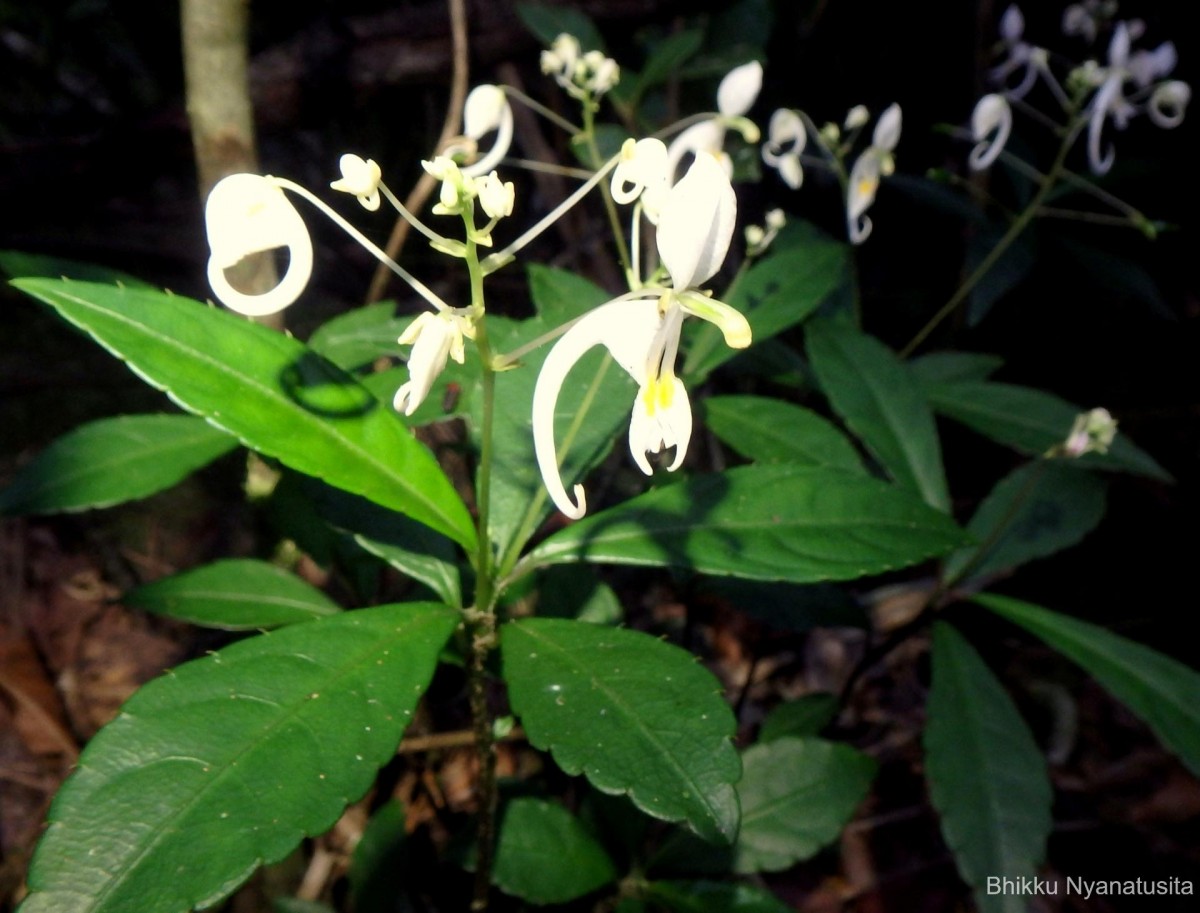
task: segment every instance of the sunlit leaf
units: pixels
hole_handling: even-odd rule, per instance
[[[977,904],[984,913],[1026,913],[1028,899],[1013,893],[994,893],[986,890],[987,877],[1031,878],[1043,858],[1052,823],[1051,810],[1052,792],[1043,755],[1007,693],[969,643],[950,625],[941,621],[934,625],[932,682],[924,738],[926,767],[933,803],[939,814],[942,831],[964,880],[973,888]]]
[[[1106,483],[1090,473],[1067,467],[1056,461],[1042,461],[1020,467],[1000,482],[980,505],[966,527],[980,545],[958,551],[946,558],[943,574],[947,580],[957,580],[964,574],[977,579],[1050,555],[1077,544],[1098,525],[1104,515],[1106,503]]]
[[[849,579],[903,567],[944,553],[970,540],[948,517],[922,503],[915,495],[876,479],[831,469],[772,464],[742,467],[665,486],[589,516],[546,538],[525,560],[530,565],[585,562],[681,567],[708,574],[801,583]]]
[[[744,395],[710,396],[703,404],[705,422],[713,433],[737,453],[750,460],[762,462],[788,462],[803,465],[824,465],[861,473],[865,472],[858,454],[846,436],[828,421],[810,410],[781,400],[765,397]]]
[[[909,368],[881,342],[848,326],[825,321],[811,323],[806,330],[807,352],[822,389],[834,409],[900,485],[920,493],[926,502],[941,511],[949,511],[949,498],[937,432],[930,407]]]
[[[231,630],[270,628],[311,620],[341,611],[339,606],[322,592],[291,573],[269,563],[251,559],[228,559],[190,570],[137,587],[125,593],[121,601],[128,606],[206,626]]]
[[[352,371],[368,366],[382,356],[398,357],[402,352],[397,340],[410,321],[394,317],[395,303],[384,301],[358,307],[337,316],[323,324],[309,337],[308,344],[311,349],[345,370]]]
[[[169,294],[66,281],[16,280],[13,285],[54,307],[65,319],[85,330],[150,384],[166,391],[179,404],[233,434],[245,444],[296,469],[408,515],[470,548],[475,533],[466,507],[429,453],[393,415],[353,378],[294,339],[226,312]]]
[[[974,600],[1011,621],[1022,626],[1084,668],[1117,698],[1146,722],[1163,744],[1176,754],[1193,773],[1200,775],[1200,673],[1171,657],[1086,622],[1022,601],[993,594],[980,594]]]
[[[14,515],[55,513],[104,507],[146,497],[173,486],[194,471],[239,446],[235,438],[197,417],[174,415],[138,415],[101,419],[82,425],[58,439],[17,472],[9,486],[0,492],[0,514]]]
[[[390,758],[433,673],[440,650],[458,622],[457,614],[435,604],[406,604],[349,612],[246,639],[181,667],[143,687],[89,744],[51,807],[50,822],[29,870],[30,893],[22,913],[176,913],[214,904],[240,884],[258,865],[283,859],[305,835],[316,835],[332,825],[345,806],[366,792],[380,766]]]
[[[683,821],[708,841],[729,843],[738,831],[738,808],[734,785],[742,770],[731,740],[735,728],[733,715],[722,699],[717,681],[687,652],[639,632],[559,619],[528,619],[503,626],[502,652],[512,705],[534,747],[550,751],[558,765],[570,775],[583,773],[600,791],[627,794],[647,814],[670,821]]]
[[[564,903],[589,893],[615,880],[618,872],[606,851],[581,822],[560,805],[532,798],[513,799],[505,806],[500,824],[492,881],[504,892],[539,905]]]

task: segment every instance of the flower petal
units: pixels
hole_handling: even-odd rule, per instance
[[[686,387],[672,374],[667,374],[659,381],[640,388],[632,409],[628,438],[631,455],[639,469],[647,476],[653,475],[652,466],[646,457],[646,453],[657,453],[674,446],[675,455],[667,470],[674,471],[682,465],[690,442],[693,424],[693,418]]]
[[[511,107],[503,90],[494,85],[486,84],[475,87],[468,96],[464,106],[464,134],[474,140],[478,140],[489,132],[496,131],[495,141],[486,154],[478,161],[461,168],[462,173],[469,177],[484,175],[492,171],[507,153],[513,139],[514,123]]]
[[[864,214],[874,201],[882,173],[882,159],[878,150],[871,146],[860,155],[853,166],[848,181],[847,214],[849,235],[853,244],[863,243],[869,235],[872,227],[871,220]]]
[[[759,61],[753,61],[730,70],[719,85],[717,96],[718,110],[724,116],[740,116],[746,114],[753,105],[761,89],[763,77],[763,70]]]
[[[1012,113],[1010,104],[1003,95],[995,93],[983,96],[976,105],[972,115],[972,133],[977,142],[969,155],[968,164],[974,170],[981,170],[990,166],[1002,151],[1011,131],[1012,123]]]
[[[716,154],[722,150],[726,130],[719,122],[710,119],[694,124],[678,134],[668,147],[668,159],[666,172],[670,181],[674,181],[676,173],[685,156],[690,153],[697,157],[702,153]]]
[[[873,136],[873,145],[878,148],[889,152],[895,149],[900,138],[902,123],[902,113],[899,105],[894,103],[884,110],[876,124]]]
[[[1163,83],[1154,90],[1147,107],[1148,117],[1159,127],[1170,129],[1178,126],[1182,123],[1191,94],[1190,86],[1184,82],[1176,80]]]
[[[570,370],[586,352],[597,345],[604,345],[623,369],[641,385],[645,384],[648,353],[661,321],[656,300],[615,300],[592,310],[571,327],[551,348],[538,375],[533,396],[532,422],[536,459],[546,488],[556,507],[569,518],[578,519],[587,511],[583,485],[574,485],[574,502],[567,493],[560,475],[554,437],[557,400],[563,384]]]
[[[219,300],[234,311],[250,316],[262,316],[279,312],[297,299],[310,279],[313,262],[313,248],[305,223],[280,188],[267,177],[246,173],[227,176],[217,183],[209,194],[205,209],[206,229],[211,253],[207,269],[209,283]],[[232,287],[225,272],[248,255],[286,247],[290,256],[287,271],[275,288],[262,294],[246,294]]]
[[[677,290],[698,286],[717,272],[725,260],[733,234],[736,217],[736,196],[725,172],[713,155],[699,154],[686,174],[670,191],[662,208],[657,235],[658,252]]]

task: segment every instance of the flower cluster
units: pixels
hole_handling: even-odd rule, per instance
[[[577,37],[563,33],[556,38],[549,49],[542,52],[540,62],[542,72],[554,77],[555,81],[571,95],[581,100],[593,100],[610,91],[619,81],[620,73],[618,64],[598,50],[583,52]]]
[[[1174,43],[1166,41],[1151,49],[1134,49],[1133,44],[1145,33],[1145,24],[1139,19],[1114,20],[1117,4],[1111,0],[1086,0],[1066,7],[1061,24],[1064,34],[1094,44],[1107,29],[1111,31],[1104,63],[1092,57],[1070,71],[1063,85],[1050,68],[1050,52],[1025,40],[1025,21],[1019,7],[1010,4],[1000,20],[1002,61],[989,72],[999,90],[980,99],[972,116],[972,132],[976,143],[968,162],[976,170],[988,167],[1001,153],[1012,126],[1011,103],[1022,103],[1040,80],[1047,87],[1069,119],[1080,112],[1087,127],[1087,160],[1093,174],[1108,173],[1116,158],[1112,146],[1105,148],[1104,131],[1109,123],[1123,131],[1137,114],[1145,113],[1157,127],[1172,129],[1181,123],[1192,92],[1186,82],[1166,79],[1178,62]]]
[[[855,159],[847,174],[845,165],[859,134],[871,118],[866,106],[858,105],[849,110],[841,126],[831,122],[818,130],[803,112],[786,108],[776,109],[769,122],[767,139],[762,148],[763,161],[776,170],[785,184],[795,190],[802,185],[804,156],[810,137],[820,156],[815,160],[831,167],[842,181],[845,193],[848,236],[854,244],[862,243],[870,235],[872,224],[865,211],[873,204],[881,179],[894,172],[894,152],[901,134],[902,114],[898,104],[892,104],[883,111],[876,123],[870,144]]]

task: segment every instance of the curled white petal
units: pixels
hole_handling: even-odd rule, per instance
[[[597,345],[604,345],[626,372],[641,385],[645,384],[648,352],[661,322],[657,301],[653,300],[612,301],[591,311],[571,327],[555,344],[547,355],[537,378],[533,399],[532,419],[535,454],[544,483],[553,502],[562,513],[576,520],[587,512],[583,485],[575,485],[573,489],[574,500],[568,495],[560,475],[554,437],[555,416],[559,393],[570,370],[586,352]]]
[[[889,152],[895,149],[900,139],[902,123],[902,113],[899,104],[893,103],[881,114],[874,131],[872,144],[876,147]]]
[[[676,173],[685,156],[690,153],[698,157],[702,153],[717,154],[722,150],[726,129],[715,120],[705,120],[688,127],[676,136],[668,147],[667,175],[673,181]]]
[[[719,86],[717,95],[718,111],[724,116],[740,116],[746,114],[753,105],[761,89],[763,77],[763,68],[757,60],[732,69],[722,80]]]
[[[496,219],[512,215],[515,198],[515,188],[513,182],[502,182],[496,172],[492,171],[484,178],[475,179],[479,202],[489,218]]]
[[[207,236],[211,252],[207,269],[208,282],[219,300],[234,311],[250,316],[262,316],[279,312],[297,299],[310,279],[313,261],[313,249],[305,223],[279,187],[266,177],[254,174],[234,174],[222,179],[213,188],[207,200],[205,214]],[[275,288],[262,294],[246,294],[232,287],[225,271],[249,255],[272,250],[285,247],[289,255],[288,270]]]
[[[636,141],[627,139],[622,147],[620,160],[613,172],[610,189],[614,201],[622,205],[632,204],[647,188],[657,187],[668,182],[668,154],[666,145],[658,138],[646,138]]]
[[[983,96],[976,105],[972,115],[972,132],[976,143],[968,158],[969,166],[974,170],[981,170],[990,166],[1002,151],[1011,131],[1012,121],[1011,105],[1003,95],[994,93]]]
[[[882,173],[882,159],[877,149],[869,148],[858,157],[849,175],[847,197],[847,215],[849,236],[852,243],[859,244],[866,240],[872,230],[872,223],[865,213],[874,201]]]
[[[1114,74],[1104,82],[1093,98],[1088,127],[1088,157],[1091,170],[1096,174],[1105,174],[1110,170],[1115,160],[1115,152],[1111,146],[1105,152],[1101,149],[1104,124],[1109,115],[1120,101],[1121,78],[1119,74]]]
[[[1191,94],[1190,86],[1184,82],[1175,80],[1163,83],[1155,89],[1150,98],[1147,108],[1147,113],[1153,123],[1160,127],[1170,129],[1178,126],[1182,123]]]
[[[462,173],[469,177],[484,175],[493,170],[507,153],[513,139],[514,123],[511,107],[503,90],[494,85],[484,84],[472,89],[464,105],[464,134],[471,139],[477,141],[490,132],[495,131],[497,136],[488,152],[478,161],[462,167]]]
[[[659,254],[677,290],[698,286],[717,272],[725,260],[733,234],[736,217],[736,197],[726,173],[715,157],[707,154],[698,154],[687,173],[670,191],[662,207],[657,234],[657,243]]]

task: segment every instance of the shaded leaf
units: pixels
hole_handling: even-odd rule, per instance
[[[943,571],[944,580],[958,581],[965,572],[972,579],[979,579],[1055,553],[1079,543],[1103,518],[1106,505],[1106,483],[1090,473],[1062,465],[1060,461],[1039,461],[1019,468],[999,482],[973,515],[966,528],[981,545],[955,552],[947,558]]]
[[[943,351],[925,354],[909,361],[908,366],[922,387],[944,383],[984,381],[1003,365],[1003,359],[997,355],[952,351]]]
[[[698,881],[654,881],[645,886],[645,895],[663,908],[674,913],[789,913],[792,909],[766,890],[753,885],[722,882]]]
[[[970,540],[946,515],[927,507],[916,496],[879,480],[830,469],[775,464],[740,467],[726,472],[696,477],[655,490],[580,520],[546,539],[524,559],[531,565],[584,562],[681,567],[708,574],[802,583],[850,579],[894,569],[940,555]]]
[[[407,882],[409,863],[407,848],[406,817],[404,806],[398,800],[390,800],[373,813],[352,853],[347,873],[354,911],[408,910],[412,907],[399,899]]]
[[[846,590],[831,584],[813,584],[801,585],[783,582],[760,581],[728,577],[704,580],[699,592],[714,597],[776,629],[797,632],[806,632],[815,627],[866,627],[868,622],[866,611]]]
[[[703,44],[704,34],[702,29],[684,29],[667,36],[657,45],[646,61],[637,80],[634,98],[635,102],[649,89],[672,78],[686,61],[697,53]]]
[[[595,624],[617,624],[621,622],[624,612],[616,593],[589,568],[553,566],[538,574],[537,616],[544,617],[572,618]]]
[[[813,738],[786,737],[754,745],[743,753],[744,775],[737,788],[742,810],[742,824],[735,850],[735,870],[744,873],[781,870],[810,857],[837,837],[869,790],[877,768],[875,760],[846,745]]]
[[[1030,455],[1040,455],[1065,440],[1077,415],[1085,410],[1044,391],[1014,385],[991,382],[964,382],[937,384],[926,388],[926,393],[932,406],[938,413],[959,421],[986,437]],[[1132,443],[1124,433],[1119,433],[1107,454],[1087,454],[1077,462],[1083,466],[1125,471],[1163,481],[1171,481],[1170,475],[1149,455]]]
[[[839,705],[837,695],[819,692],[805,695],[798,699],[779,704],[768,713],[759,732],[758,743],[763,744],[788,736],[815,736],[836,717]]]
[[[973,887],[976,901],[983,913],[1026,913],[1027,900],[1017,894],[988,892],[987,877],[1031,878],[1043,858],[1051,824],[1052,791],[1042,753],[1009,696],[970,644],[949,623],[937,622],[933,628],[932,679],[924,741],[926,768],[933,803],[940,816],[942,832],[964,880]]]
[[[572,35],[579,40],[582,51],[605,49],[605,44],[592,20],[583,12],[564,6],[553,6],[536,3],[517,3],[517,13],[523,24],[547,47],[551,45],[557,36],[564,33]]]
[[[536,904],[553,904],[564,903],[592,892],[616,879],[616,868],[604,849],[578,819],[560,805],[532,798],[513,799],[505,806],[500,824],[492,882],[505,892]]]
[[[600,791],[627,794],[647,814],[670,821],[683,821],[708,841],[729,843],[737,833],[738,809],[734,786],[742,769],[730,739],[736,730],[732,714],[720,696],[719,684],[689,653],[642,633],[558,619],[530,619],[505,625],[502,630],[502,653],[512,706],[534,747],[551,752],[558,765],[570,775],[584,774]]]
[[[293,339],[221,310],[168,294],[74,282],[36,279],[15,281],[13,285],[54,307],[65,319],[83,329],[155,387],[166,390],[175,401],[239,438],[243,443],[296,469],[413,517],[470,548],[474,541],[474,528],[465,507],[431,455],[392,414],[350,376]]]
[[[1145,721],[1167,748],[1177,755],[1194,774],[1200,775],[1200,673],[1171,657],[1086,622],[1022,601],[993,594],[981,594],[973,598],[980,604],[1026,629],[1085,669],[1119,700]]]
[[[316,835],[332,825],[345,806],[366,792],[380,766],[392,756],[416,704],[431,679],[440,650],[459,620],[457,614],[435,604],[388,605],[350,612],[247,639],[183,666],[143,687],[125,704],[120,715],[88,744],[76,769],[57,795],[29,873],[30,895],[21,907],[24,913],[173,913],[214,904],[241,883],[260,864],[280,860],[306,835]]]
[[[139,415],[107,418],[89,422],[60,437],[16,473],[10,485],[0,492],[0,514],[17,515],[65,512],[104,507],[146,497],[173,486],[193,472],[239,446],[233,437],[199,418],[177,415]]]
[[[844,281],[849,257],[848,245],[832,240],[806,223],[789,223],[777,238],[769,254],[750,268],[724,300],[745,315],[752,329],[754,345],[760,344],[807,318]],[[692,328],[682,373],[689,384],[697,383],[719,366],[739,353],[725,345],[720,329],[708,322],[692,321],[699,325]]]
[[[898,483],[919,493],[929,505],[943,511],[949,510],[949,497],[933,413],[911,371],[890,349],[874,338],[845,325],[824,321],[811,323],[806,330],[807,350],[812,368],[832,406]]]
[[[803,465],[832,466],[853,472],[866,473],[854,447],[842,432],[824,418],[803,407],[772,398],[746,395],[710,396],[703,404],[705,422],[711,431],[732,449],[747,459],[760,462],[788,462]]]
[[[205,626],[230,630],[265,629],[306,621],[340,612],[341,608],[322,592],[286,570],[266,562],[250,559],[228,559],[184,572],[137,587],[124,594],[122,601],[125,605]]]

